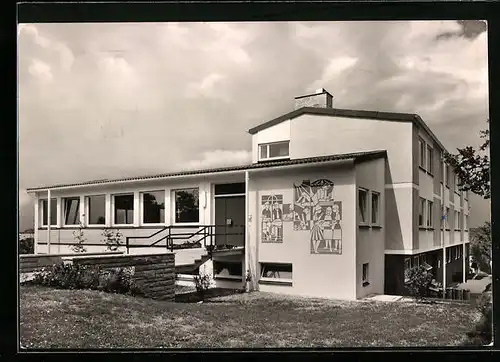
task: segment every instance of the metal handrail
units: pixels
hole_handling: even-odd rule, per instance
[[[184,239],[188,240],[197,235],[200,235],[203,231],[203,237],[197,240],[197,243],[204,241],[204,246],[207,247],[206,239],[210,236],[209,253],[213,250],[214,242],[214,236],[219,235],[215,232],[215,228],[220,227],[227,227],[227,225],[223,224],[221,225],[170,225],[163,228],[148,236],[132,236],[126,237],[126,244],[127,254],[129,253],[129,249],[135,247],[153,247],[163,240],[166,240],[166,248],[172,251],[174,250],[174,245],[173,240],[178,239]],[[148,246],[140,245],[130,245],[130,239],[149,239],[168,229],[168,234]],[[196,227],[198,230],[192,233],[172,233],[172,229],[191,229]],[[244,231],[240,233],[225,233],[221,235],[244,235]],[[245,227],[245,225],[234,225],[231,227]]]

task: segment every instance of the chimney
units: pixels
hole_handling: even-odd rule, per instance
[[[295,110],[304,107],[332,108],[332,102],[333,96],[327,91],[323,88],[319,88],[315,93],[301,96],[295,97]]]

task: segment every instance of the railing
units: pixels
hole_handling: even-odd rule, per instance
[[[130,248],[164,247],[159,245],[163,241],[165,241],[165,249],[172,251],[178,249],[187,249],[201,247],[202,245],[206,248],[210,255],[215,250],[220,248],[225,249],[230,249],[236,245],[228,244],[217,244],[215,239],[217,236],[238,235],[244,235],[245,231],[245,225],[235,225],[230,227],[235,228],[242,228],[242,232],[222,232],[224,233],[217,232],[217,228],[222,228],[226,230],[227,225],[191,225],[187,226],[181,225],[169,225],[148,236],[132,236],[126,237],[126,249],[128,255]],[[148,245],[143,245],[131,244],[129,240],[136,239],[141,239],[143,240],[150,239],[161,234],[164,231],[165,235],[159,239]],[[197,240],[176,245],[175,240],[185,240],[187,241],[197,236],[201,236]],[[197,231],[176,233],[175,231],[180,229],[188,230],[191,229],[197,229]]]

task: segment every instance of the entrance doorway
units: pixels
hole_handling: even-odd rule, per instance
[[[218,246],[227,245],[243,247],[245,244],[245,195],[244,191],[245,187],[245,183],[239,183],[235,184],[215,185],[215,233],[215,244]]]

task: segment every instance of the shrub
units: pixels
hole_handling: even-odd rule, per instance
[[[123,236],[123,234],[119,231],[121,230],[115,230],[117,231],[107,228],[105,228],[102,233],[101,235],[104,237],[104,241],[106,245],[106,249],[112,251],[116,251],[122,244],[121,240]]]
[[[194,275],[194,279],[195,287],[202,300],[204,300],[204,298],[206,291],[210,288],[211,280],[211,275],[207,273],[204,273],[200,274]]]
[[[475,328],[471,331],[467,332],[467,340],[464,345],[480,346],[485,345],[491,343],[492,339],[492,330],[493,326],[492,319],[492,298],[491,293],[485,292],[478,299],[476,308],[481,314],[480,320],[476,323]]]
[[[20,240],[19,249],[19,254],[34,254],[34,238],[28,238]]]
[[[85,238],[83,228],[84,230],[84,226],[82,221],[80,221],[79,225],[79,229],[73,232],[73,235],[76,242],[76,244],[70,246],[70,247],[73,251],[77,253],[81,253],[86,252],[86,248],[82,245],[87,239]]]
[[[32,284],[53,287],[61,289],[86,289],[99,290],[107,292],[136,295],[142,294],[133,279],[134,267],[124,268],[103,269],[98,266],[92,265],[54,264],[50,269],[43,269],[35,274]]]
[[[420,301],[429,295],[429,288],[431,285],[433,277],[431,273],[427,272],[423,266],[416,266],[411,268],[406,271],[406,276],[409,281],[405,286],[411,296],[412,296],[418,301]]]

